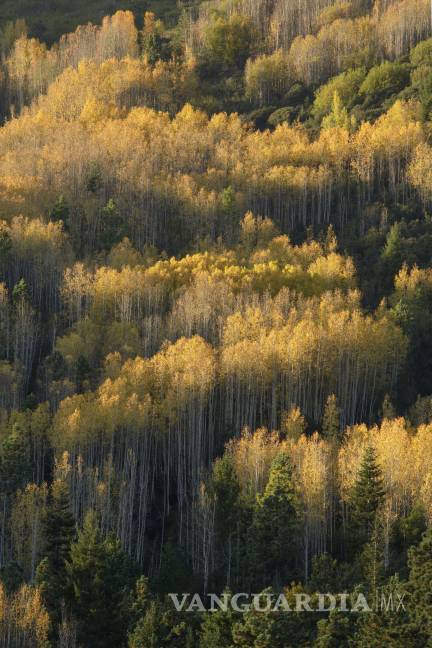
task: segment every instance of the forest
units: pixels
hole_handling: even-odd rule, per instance
[[[432,645],[432,18],[430,0],[211,0],[203,2],[32,2],[3,2],[0,11],[0,648],[420,648]],[[283,595],[293,610],[176,607],[170,594],[233,599],[240,591],[261,598]],[[368,600],[368,613],[296,608],[297,597],[343,596]]]

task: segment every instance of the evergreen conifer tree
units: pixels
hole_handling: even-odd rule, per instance
[[[410,549],[408,553],[409,578],[408,583],[409,598],[408,605],[410,616],[414,624],[424,637],[425,645],[429,645],[432,640],[432,597],[431,593],[432,573],[432,527],[429,527],[418,546]]]
[[[268,481],[263,496],[258,497],[251,536],[251,546],[252,570],[260,584],[269,584],[272,580],[277,584],[283,584],[289,581],[296,558],[296,531],[298,527],[299,515],[298,500],[292,477],[292,468],[290,456],[286,452],[282,452],[273,460]]]
[[[327,619],[321,619],[317,625],[318,633],[317,638],[314,644],[314,648],[348,648],[351,646],[350,637],[354,630],[354,625],[352,620],[348,614],[337,610],[333,610]]]
[[[57,480],[52,485],[50,501],[44,523],[45,557],[38,566],[37,575],[37,582],[41,590],[45,606],[50,614],[54,626],[61,622],[61,606],[70,595],[67,585],[66,563],[70,558],[70,548],[75,535],[75,521],[70,508],[69,493],[67,485],[62,480]]]
[[[31,471],[29,452],[29,445],[26,431],[19,423],[15,423],[10,433],[2,443],[0,449],[0,494],[10,495],[14,494],[16,490],[25,484],[30,479]]]
[[[215,499],[215,530],[219,552],[223,560],[227,564],[226,579],[226,585],[230,586],[233,551],[233,537],[239,522],[239,518],[240,512],[239,507],[240,485],[232,461],[229,456],[225,455],[220,459],[216,460],[213,468],[213,472],[210,487]]]
[[[201,626],[200,639],[200,648],[232,648],[233,644],[233,630],[234,624],[240,620],[241,615],[233,610],[229,603],[226,611],[222,609],[204,615],[204,619]],[[231,595],[228,590],[223,593],[228,602]]]
[[[68,585],[71,589],[71,609],[74,616],[78,621],[78,641],[86,648],[117,648],[123,644],[128,624],[128,614],[131,601],[134,572],[131,562],[122,551],[119,542],[111,537],[103,539],[97,523],[96,515],[91,511],[85,518],[83,529],[78,535],[77,541],[71,545],[70,560],[66,566]]]
[[[361,648],[380,648],[385,645],[394,648],[414,648],[425,645],[424,638],[410,618],[409,611],[409,601],[406,597],[407,588],[406,583],[399,581],[398,577],[394,576],[383,586],[378,589],[375,604],[368,598],[368,602],[373,609],[369,612],[358,615],[356,631],[351,645]]]
[[[368,446],[365,451],[361,464],[357,480],[354,486],[351,499],[352,515],[352,530],[358,547],[370,540],[375,527],[376,516],[384,500],[385,494],[383,478],[381,469],[377,461],[376,451],[372,446]]]

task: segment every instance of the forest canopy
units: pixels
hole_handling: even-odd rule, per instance
[[[119,3],[116,13],[101,0],[49,8],[46,21],[23,0],[0,9],[0,644],[8,648],[193,648],[269,648],[391,645],[400,648],[423,646],[432,640],[430,599],[432,496],[432,40],[430,4],[427,0],[263,2],[216,0],[199,3]],[[371,601],[380,592],[408,592],[410,600],[405,611],[356,615],[219,611],[214,614],[176,612],[167,595],[173,592],[214,592],[229,598],[236,592],[284,593],[287,601],[343,591],[361,593]]]

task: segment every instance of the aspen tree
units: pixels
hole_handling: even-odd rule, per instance
[[[267,105],[272,101],[282,98],[292,82],[292,72],[290,72],[290,62],[286,55],[280,49],[273,53],[274,54],[261,56],[247,61],[245,72],[245,77],[246,93],[249,98],[260,106]]]
[[[39,590],[24,584],[15,594],[8,597],[1,582],[0,584],[0,617],[2,621],[0,625],[0,637],[2,644],[5,648],[48,648],[49,644],[50,621],[48,613],[43,606]]]
[[[310,566],[314,557],[325,552],[327,548],[328,525],[330,526],[332,506],[331,497],[332,493],[329,484],[331,472],[331,449],[316,433],[309,438],[303,435],[291,449],[292,459],[295,466],[295,473],[298,481],[300,501],[303,506],[302,517],[302,534],[303,564],[305,580],[309,578],[311,570]]]
[[[423,39],[430,34],[430,6],[428,2],[424,0],[403,0],[389,6],[387,10],[380,18],[380,30],[386,52],[395,58],[410,50],[417,42]]]
[[[14,555],[16,559],[23,568],[26,579],[32,581],[35,577],[37,565],[41,557],[43,542],[43,532],[47,501],[47,487],[44,483],[40,487],[35,484],[27,484],[24,490],[17,492],[13,502],[11,514],[11,528],[12,544],[14,548]]]

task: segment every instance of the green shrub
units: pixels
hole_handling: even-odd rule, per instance
[[[324,85],[319,88],[316,94],[312,112],[315,117],[320,120],[332,110],[334,95],[336,92],[345,108],[350,108],[358,96],[359,89],[363,82],[366,76],[366,71],[363,67],[345,72],[331,79]]]
[[[359,90],[360,95],[365,96],[365,103],[371,104],[380,102],[394,94],[399,92],[410,83],[410,66],[406,64],[388,62],[384,62],[382,65],[375,66],[371,69],[362,83]]]

